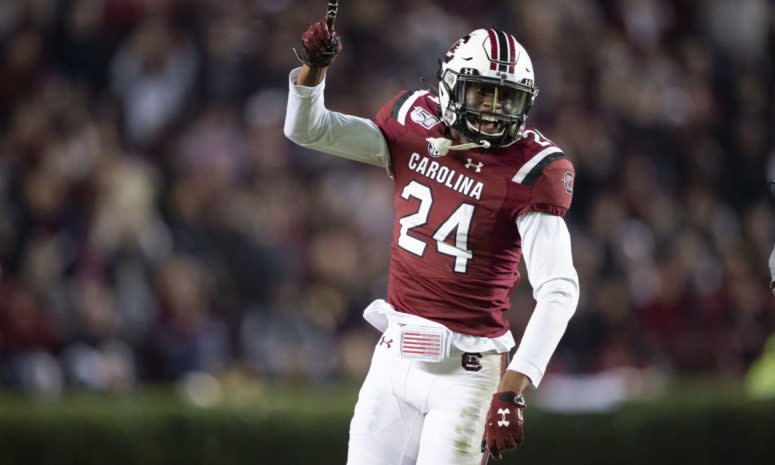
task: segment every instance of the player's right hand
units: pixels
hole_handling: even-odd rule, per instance
[[[302,43],[300,49],[297,54],[302,63],[314,68],[321,68],[329,66],[334,59],[342,50],[342,44],[339,36],[334,30],[333,21],[325,17],[310,26],[305,32],[302,37]]]

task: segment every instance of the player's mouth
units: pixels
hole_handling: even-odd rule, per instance
[[[489,136],[499,136],[503,134],[505,130],[505,126],[502,121],[494,117],[486,115],[482,115],[478,117],[473,115],[466,118],[466,123],[470,129],[474,130]]]

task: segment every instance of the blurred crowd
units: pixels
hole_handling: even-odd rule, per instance
[[[305,28],[325,12],[325,2],[306,0],[1,0],[0,5],[0,387],[55,393],[68,386],[99,390],[128,390],[139,384],[176,381],[193,372],[240,373],[268,382],[326,381],[362,375],[377,335],[360,317],[363,307],[386,292],[393,211],[391,182],[382,170],[298,148],[282,134],[288,72],[298,64],[291,51]],[[707,375],[740,378],[775,327],[775,298],[769,293],[767,259],[775,238],[775,219],[768,203],[766,182],[775,177],[775,8],[768,0],[533,0],[514,2],[345,0],[336,26],[345,48],[328,72],[327,107],[369,118],[401,89],[436,86],[437,61],[454,41],[476,27],[489,26],[513,32],[532,55],[540,94],[528,121],[563,148],[577,167],[576,192],[568,217],[582,289],[580,306],[549,368],[553,374],[590,374],[623,367],[647,368],[677,376]],[[534,306],[526,281],[514,295],[510,318],[518,338]]]

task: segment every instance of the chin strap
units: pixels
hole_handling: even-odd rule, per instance
[[[460,151],[475,148],[488,148],[492,145],[487,141],[483,140],[478,143],[474,142],[458,145],[452,145],[452,140],[445,138],[427,138],[426,140],[431,144],[434,150],[442,156],[446,155],[449,150],[453,150]]]

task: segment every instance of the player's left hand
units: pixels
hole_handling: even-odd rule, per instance
[[[502,451],[515,448],[524,440],[523,411],[525,404],[523,397],[512,391],[494,393],[486,419],[484,439],[482,443],[482,452],[487,448],[494,459],[502,459]]]

